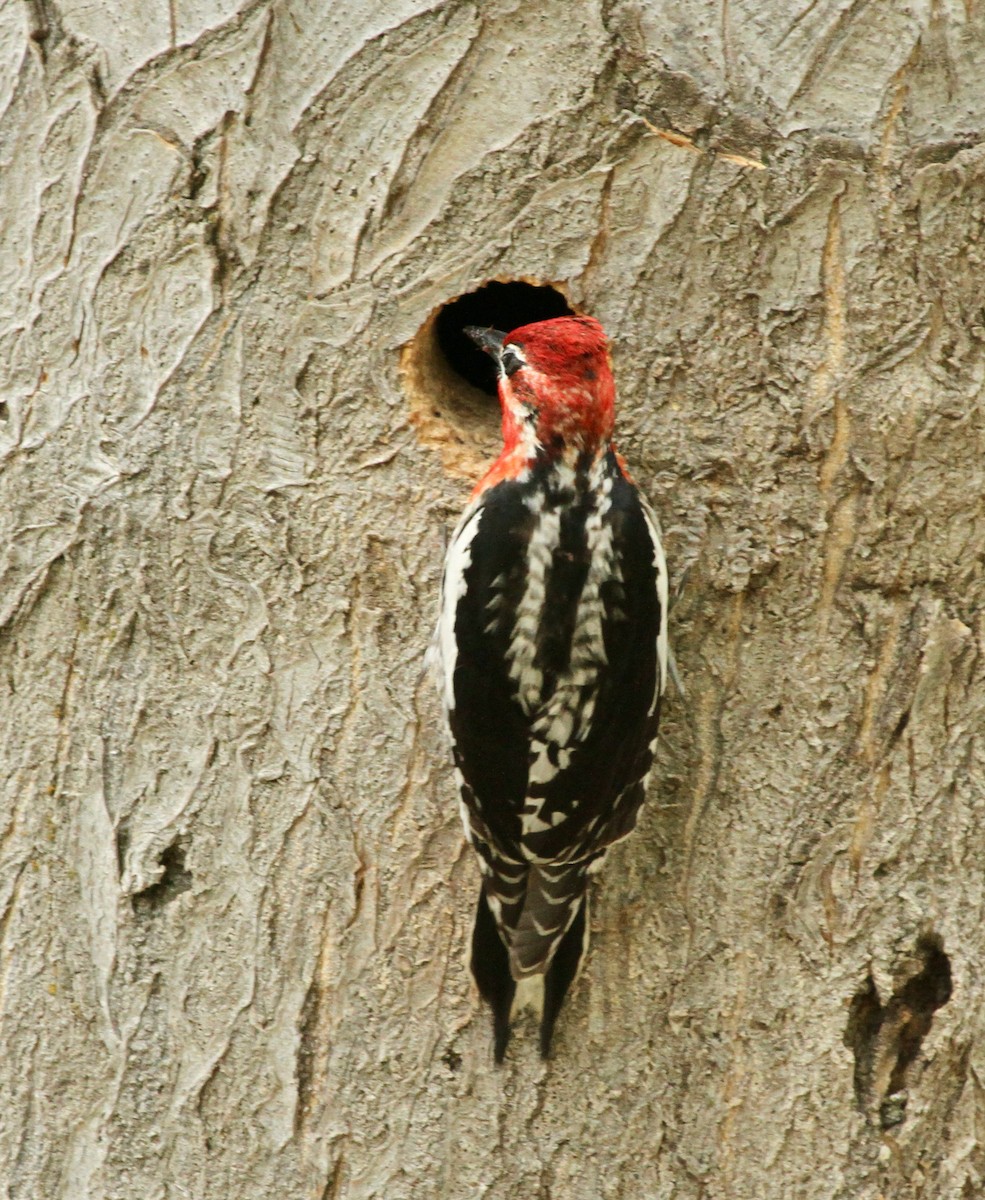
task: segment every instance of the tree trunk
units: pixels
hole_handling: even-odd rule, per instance
[[[5,1200],[370,1198],[974,1197],[985,1187],[985,731],[984,136],[985,7],[980,4],[661,0],[423,3],[410,0],[7,1],[0,11],[0,355],[5,377],[0,406],[0,710],[4,716],[0,891],[0,1194]],[[614,343],[620,447],[662,518],[678,600],[670,625],[685,696],[670,693],[651,792],[636,835],[612,854],[593,898],[593,944],[546,1065],[522,1022],[501,1070],[464,959],[479,872],[464,844],[433,683],[423,672],[446,534],[496,433],[497,413],[444,365],[427,321],[438,307],[494,278],[550,283],[604,323]]]

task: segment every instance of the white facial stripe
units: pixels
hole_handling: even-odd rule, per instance
[[[511,360],[516,359],[523,366],[527,366],[527,358],[521,347],[513,343],[507,342],[504,346],[498,360],[500,375],[507,378],[513,369],[518,369]]]

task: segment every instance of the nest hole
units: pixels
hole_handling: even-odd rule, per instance
[[[493,281],[442,306],[436,313],[434,330],[438,349],[452,370],[469,384],[490,396],[497,395],[497,382],[494,362],[463,332],[466,326],[492,327],[507,332],[534,322],[572,314],[572,310],[565,297],[551,285],[536,285],[521,281],[500,282]]]
[[[401,373],[410,408],[410,417],[422,442],[440,453],[445,469],[450,473],[474,479],[498,450],[500,420],[494,362],[464,333],[465,326],[493,327],[507,332],[530,323],[575,313],[565,296],[554,286],[516,280],[491,282],[451,300],[433,311],[401,354]]]

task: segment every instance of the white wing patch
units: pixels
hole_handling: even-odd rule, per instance
[[[656,695],[662,695],[666,688],[668,665],[668,574],[661,540],[659,522],[646,501],[640,496],[642,510],[654,549],[654,566],[656,574],[657,591],[660,607],[660,621],[657,639],[657,652],[659,671],[659,687]]]
[[[442,582],[440,611],[434,641],[441,673],[442,696],[446,715],[454,711],[454,674],[457,656],[457,647],[455,635],[455,622],[458,605],[466,590],[465,573],[471,563],[471,547],[481,522],[481,504],[475,503],[465,511],[453,535],[446,558]]]

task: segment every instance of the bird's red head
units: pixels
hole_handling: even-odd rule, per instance
[[[505,335],[494,330],[470,328],[465,331],[497,361],[499,398],[502,406],[504,449],[496,467],[508,460],[517,470],[540,454],[552,458],[604,451],[611,441],[614,424],[614,387],[606,336],[600,323],[587,315],[557,318],[522,326]],[[513,472],[503,469],[496,474],[501,478]]]

